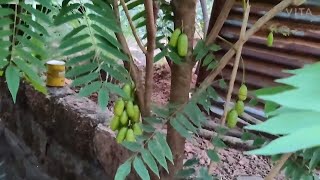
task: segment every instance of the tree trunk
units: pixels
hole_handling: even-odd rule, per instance
[[[193,60],[192,53],[193,42],[195,27],[194,28],[195,20],[196,0],[174,0],[170,2],[173,8],[175,20],[175,27],[181,27],[188,37],[188,41],[189,45],[188,54],[183,61],[184,61],[181,65],[172,64],[171,69],[171,82],[170,103],[175,104],[183,104],[189,100],[189,96],[190,86],[192,78],[192,70],[196,62]],[[185,139],[179,135],[179,134],[168,122],[168,129],[167,140],[170,147],[172,151],[174,159],[174,165],[169,162],[169,174],[163,173],[161,179],[170,180],[174,179],[174,175],[182,168],[183,164]]]

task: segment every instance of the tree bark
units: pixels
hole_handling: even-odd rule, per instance
[[[172,64],[171,69],[171,84],[170,99],[170,103],[175,104],[182,104],[186,103],[189,99],[189,95],[191,82],[192,78],[192,70],[195,64],[195,61],[193,61],[192,53],[193,41],[195,29],[194,24],[195,24],[196,6],[196,0],[174,0],[170,2],[173,8],[175,23],[175,27],[182,27],[183,31],[188,37],[188,43],[189,45],[188,54],[180,65]],[[183,164],[185,139],[168,123],[167,140],[170,147],[172,151],[174,159],[174,165],[170,163],[169,166],[169,174],[163,172],[161,179],[170,180],[174,179],[174,175],[182,168]]]

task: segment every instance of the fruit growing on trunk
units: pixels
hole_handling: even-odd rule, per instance
[[[114,131],[119,129],[120,125],[120,120],[119,116],[114,116],[110,124],[110,128]]]
[[[126,126],[128,125],[128,120],[129,122],[128,116],[126,111],[123,111],[122,116],[121,114],[120,119],[121,125]]]
[[[132,129],[128,129],[127,133],[126,134],[126,141],[131,142],[135,142],[136,141],[135,137],[134,132]]]
[[[133,102],[132,101],[128,101],[126,105],[126,110],[128,117],[133,118],[135,113],[134,108]]]
[[[119,131],[117,135],[116,140],[118,143],[122,143],[123,141],[126,137],[127,132],[128,128],[126,127],[122,127]]]
[[[124,110],[125,104],[122,98],[121,98],[117,100],[114,107],[114,114],[118,116],[122,116],[120,115],[122,114]]]
[[[132,119],[135,123],[141,122],[140,121],[140,111],[138,106],[136,105],[134,105],[133,109],[134,107],[134,115]]]
[[[134,135],[138,135],[138,136],[143,134],[143,132],[139,124],[138,123],[134,123],[136,124],[133,124],[132,128],[133,128]]]
[[[178,45],[177,43],[178,52],[179,56],[184,57],[187,55],[188,49],[188,39],[187,35],[183,33],[183,34],[180,35],[178,39]]]
[[[170,38],[169,45],[172,47],[176,47],[177,45],[178,39],[181,33],[181,32],[180,28],[176,28],[178,29],[175,29]]]

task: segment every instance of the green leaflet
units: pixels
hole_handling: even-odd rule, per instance
[[[128,77],[125,76],[128,74],[125,74],[121,73],[112,67],[107,67],[109,66],[105,65],[101,67],[103,68],[102,69],[114,78],[118,80],[123,83],[130,83],[130,79],[129,81]]]
[[[92,62],[82,65],[79,65],[72,68],[71,70],[67,71],[66,76],[66,77],[71,78],[73,78],[79,76],[83,74],[88,73],[96,69],[99,66],[95,63],[90,63]]]
[[[181,124],[188,130],[194,133],[197,133],[197,128],[195,127],[194,126],[185,116],[181,114],[182,115],[180,115],[175,119]]]
[[[0,26],[3,27],[7,26],[13,23],[13,21],[11,19],[7,18],[5,18],[1,17],[0,22]]]
[[[177,131],[178,131],[180,135],[186,138],[191,138],[191,134],[189,133],[187,129],[180,124],[179,121],[178,121],[174,119],[170,120],[170,123],[173,128]]]
[[[83,43],[85,44],[80,44],[82,45],[75,46],[65,51],[64,51],[63,55],[67,56],[70,55],[86,50],[92,46],[92,43]]]
[[[144,148],[141,152],[141,155],[144,161],[151,170],[160,178],[159,171],[158,167],[153,157],[149,151],[145,149]]]
[[[11,63],[6,69],[5,74],[7,85],[13,99],[14,103],[16,102],[16,98],[19,87],[20,81],[20,73],[18,69],[14,66]]]
[[[83,34],[83,35],[76,36],[71,38],[66,39],[63,41],[62,42],[59,47],[61,49],[69,48],[80,42],[89,38],[91,36],[87,34]]]
[[[301,129],[320,125],[320,121],[316,121],[320,116],[320,112],[306,111],[300,112],[290,111],[292,112],[282,113],[269,119],[265,122],[260,124],[248,126],[245,127],[246,129],[264,132],[271,134],[278,135],[283,135],[293,133]]]
[[[61,17],[60,16],[56,17],[55,21],[54,22],[55,25],[58,26],[64,24],[68,22],[72,22],[71,21],[79,19],[83,17],[83,14],[78,13],[74,13],[76,14],[73,14]]]
[[[24,4],[25,3],[20,3],[20,6],[29,12],[33,15],[38,19],[41,19],[44,23],[49,24],[53,23],[52,22],[52,20],[48,17],[50,16],[45,15],[45,14],[38,10],[33,8],[32,6]]]
[[[15,13],[14,12],[12,9],[8,8],[0,8],[0,16],[3,16],[1,17],[6,16],[7,16]]]
[[[216,151],[210,149],[210,150],[207,151],[207,154],[210,159],[215,162],[220,162],[220,158]]]
[[[203,66],[207,66],[208,65],[213,61],[215,61],[215,56],[212,54],[208,54],[204,59],[202,65]]]
[[[320,126],[316,126],[312,127],[304,128],[300,130],[290,134],[286,136],[281,137],[275,140],[274,140],[267,145],[259,149],[247,152],[248,154],[267,155],[271,155],[284,153],[295,152],[303,149],[315,147],[319,145],[320,143],[320,139],[315,134],[319,133],[320,129]]]
[[[152,139],[154,140],[149,141],[148,146],[148,148],[151,153],[155,158],[160,165],[165,168],[167,172],[169,172],[167,164],[164,153],[163,152],[161,149],[161,147],[156,140]]]
[[[89,61],[94,58],[95,52],[96,51],[91,51],[87,53],[82,55],[71,58],[68,62],[67,60],[66,64],[67,66],[71,66],[85,61]]]
[[[128,61],[129,59],[129,57],[120,51],[120,50],[113,47],[105,43],[98,43],[98,46],[102,49],[108,54],[110,54],[116,58],[117,58],[121,60]]]
[[[107,88],[103,87],[99,90],[98,95],[98,101],[99,107],[103,110],[105,110],[109,100],[109,90],[108,92]]]
[[[139,156],[136,156],[133,162],[133,166],[138,175],[144,180],[150,180],[150,177],[148,171],[145,166],[143,162]]]
[[[119,168],[117,170],[114,180],[125,180],[125,179],[129,174],[131,170],[131,162],[132,161],[128,160],[126,162],[119,166]]]
[[[314,152],[310,161],[309,164],[310,169],[313,169],[317,167],[320,162],[320,148],[319,148],[315,151]]]
[[[168,144],[164,135],[158,132],[155,135],[156,140],[157,140],[161,147],[164,153],[164,154],[167,158],[167,159],[173,163],[174,163],[173,158],[172,152]]]
[[[124,98],[130,98],[126,96],[128,95],[123,91],[122,87],[121,89],[118,85],[111,84],[113,83],[107,83],[106,81],[105,86],[112,92],[110,93],[114,93],[119,95],[123,97]]]
[[[79,95],[83,97],[86,97],[92,94],[93,93],[98,91],[101,87],[102,83],[100,81],[96,81],[94,82],[93,82],[81,88],[79,92]]]
[[[91,27],[98,33],[102,36],[106,38],[110,43],[116,47],[120,48],[120,49],[122,48],[119,42],[111,35],[105,30],[102,29],[102,28],[95,24],[92,24]]]
[[[31,69],[28,64],[24,61],[20,59],[16,59],[15,61],[14,59],[14,62],[21,71],[25,73],[28,77],[38,84],[40,84],[44,86],[44,82],[43,81],[40,77],[35,71],[36,70]]]
[[[176,173],[175,178],[180,179],[190,179],[190,175],[191,177],[196,172],[194,168],[186,168],[188,169],[183,169],[177,172],[177,175]]]
[[[186,167],[192,166],[198,164],[199,163],[199,159],[195,158],[194,158],[187,160],[184,164],[183,166]]]
[[[16,36],[17,39],[26,47],[27,47],[34,52],[38,52],[36,53],[43,57],[46,57],[48,55],[43,46],[41,48],[40,44],[34,42],[25,38],[25,37],[20,36]]]
[[[71,38],[76,35],[88,26],[84,25],[82,25],[80,26],[76,28],[75,28],[67,34],[66,34],[62,40],[62,41],[66,41],[64,40]]]
[[[142,150],[143,149],[142,145],[137,142],[132,142],[124,141],[122,144],[125,148],[133,152],[138,152]]]
[[[169,51],[168,54],[169,58],[176,64],[178,64],[178,65],[182,63],[182,59],[177,53],[173,51]]]
[[[165,49],[163,50],[154,57],[154,62],[157,62],[163,58],[168,54],[168,51],[169,50]]]
[[[77,86],[81,85],[86,84],[98,78],[99,74],[100,73],[92,73],[85,75],[75,79],[72,83],[71,85],[73,86]]]
[[[47,33],[46,27],[45,29],[42,25],[35,21],[33,21],[30,15],[20,14],[17,16],[22,19],[22,20],[26,22],[26,24],[27,24],[32,27],[39,32],[47,36],[49,36],[48,31]]]

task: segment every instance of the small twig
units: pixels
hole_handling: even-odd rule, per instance
[[[239,48],[238,48],[235,61],[233,65],[233,68],[230,81],[229,83],[229,87],[227,95],[226,102],[224,107],[224,111],[221,122],[222,125],[226,125],[225,124],[227,113],[229,110],[229,109],[228,105],[231,100],[232,92],[233,92],[234,84],[238,69],[241,55],[243,46],[245,41],[244,40],[249,17],[250,9],[249,0],[247,3],[247,7],[244,13],[243,22],[240,33],[240,37],[239,42],[240,40]]]
[[[125,0],[120,0],[120,2],[122,6],[128,21],[133,34],[136,41],[139,47],[145,55],[146,53],[147,55],[147,52],[140,40],[137,34],[136,29],[133,23],[131,18],[127,7],[124,1]]]
[[[145,107],[145,111],[149,116],[151,112],[151,99],[153,87],[153,70],[154,54],[156,38],[156,29],[154,16],[153,9],[153,2],[150,0],[144,0],[144,4],[146,13],[146,19],[147,39],[147,46],[146,63],[146,67],[145,88],[145,96],[144,101]]]
[[[282,167],[285,163],[290,157],[292,154],[293,153],[290,153],[282,155],[281,159],[278,162],[277,160],[277,164],[271,169],[269,173],[265,179],[266,180],[273,180],[277,175],[280,171]]]

